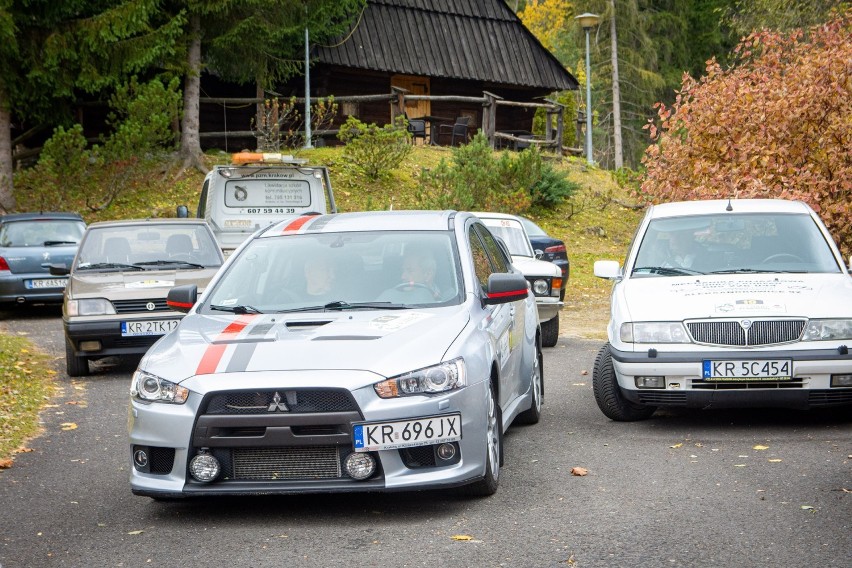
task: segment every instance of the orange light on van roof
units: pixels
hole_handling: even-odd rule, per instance
[[[240,152],[232,154],[232,164],[239,165],[253,163],[284,163],[297,164],[306,163],[305,159],[297,159],[292,156],[279,153]]]

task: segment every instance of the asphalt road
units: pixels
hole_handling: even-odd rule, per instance
[[[589,374],[599,342],[561,337],[557,347],[545,351],[545,406],[541,424],[511,429],[505,437],[506,463],[497,495],[475,500],[458,494],[433,492],[323,496],[233,498],[160,503],[130,494],[126,432],[129,381],[135,362],[100,369],[92,377],[72,381],[60,373],[61,391],[43,411],[44,433],[28,445],[34,451],[18,455],[13,468],[0,471],[0,564],[3,568],[69,566],[75,567],[342,566],[373,567],[537,567],[662,566],[849,567],[852,560],[852,412],[732,411],[661,411],[648,421],[627,424],[608,421],[595,406]],[[62,330],[57,310],[23,310],[0,316],[0,329],[25,334],[56,358],[57,370],[64,370]],[[574,467],[586,468],[586,476],[571,475]]]

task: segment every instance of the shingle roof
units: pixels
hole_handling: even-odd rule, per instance
[[[319,46],[315,53],[320,62],[348,67],[411,75],[484,81],[492,83],[559,90],[578,88],[578,82],[558,61],[524,26],[503,0],[367,0],[367,7],[344,42],[332,47]]]

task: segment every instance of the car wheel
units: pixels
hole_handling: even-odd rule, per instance
[[[498,488],[500,468],[502,461],[502,413],[496,398],[493,383],[489,389],[486,403],[487,409],[486,454],[485,474],[483,479],[467,487],[469,494],[476,496],[489,496],[494,494]]]
[[[559,337],[559,317],[558,313],[555,317],[545,322],[541,323],[542,346],[547,347],[552,347],[556,345]]]
[[[596,402],[603,413],[609,418],[616,421],[635,421],[649,418],[655,412],[655,407],[639,405],[629,402],[623,395],[617,381],[611,359],[610,347],[607,342],[598,352],[593,369],[593,389]]]
[[[531,386],[532,404],[529,409],[521,413],[516,417],[515,422],[519,424],[535,424],[540,421],[541,413],[541,409],[543,402],[543,356],[540,349],[536,347],[536,353],[534,366],[532,374],[532,382]]]
[[[76,377],[89,375],[89,365],[88,358],[76,356],[73,345],[70,340],[66,338],[66,366],[67,374],[71,377]]]

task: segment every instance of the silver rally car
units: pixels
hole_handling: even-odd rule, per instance
[[[602,412],[612,420],[629,421],[651,417],[657,407],[674,406],[698,408],[757,407],[810,408],[852,404],[852,277],[825,224],[806,203],[774,199],[734,199],[669,203],[649,208],[628,251],[623,268],[615,261],[596,261],[594,274],[614,281],[607,344],[600,349],[593,370],[594,395]]]
[[[470,213],[447,211],[399,211],[302,216],[264,228],[239,247],[200,297],[193,285],[174,287],[167,298],[171,307],[188,312],[175,330],[162,337],[145,355],[132,379],[130,417],[131,491],[158,499],[206,495],[405,490],[465,486],[472,494],[491,495],[497,490],[503,455],[502,434],[511,423],[537,423],[543,398],[541,342],[534,297],[525,280],[481,221]]]

